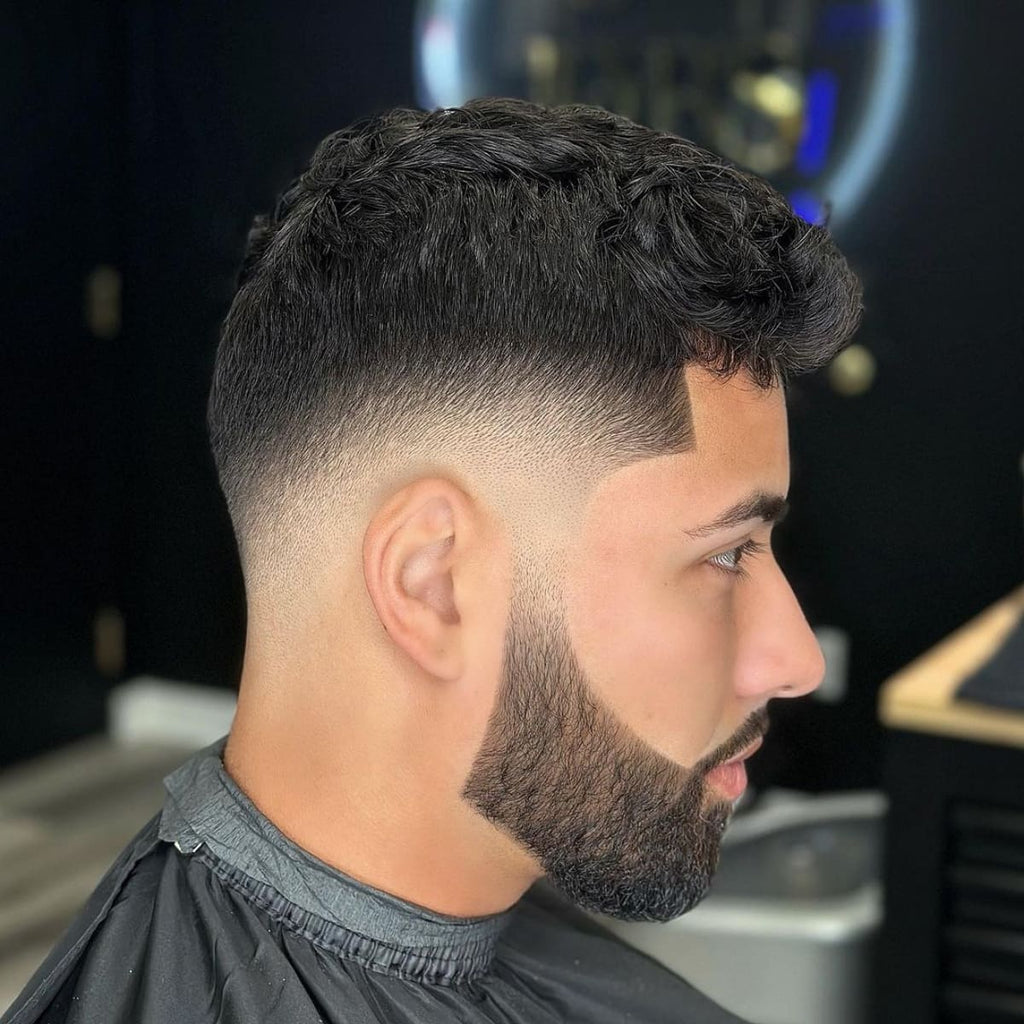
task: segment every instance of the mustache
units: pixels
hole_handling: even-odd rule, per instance
[[[767,707],[762,707],[751,714],[737,731],[725,742],[695,765],[693,771],[698,774],[702,774],[715,768],[730,760],[767,733],[770,723]]]

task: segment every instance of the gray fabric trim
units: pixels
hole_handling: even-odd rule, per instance
[[[389,960],[396,972],[408,977],[413,966],[444,965],[445,974],[478,974],[490,965],[499,937],[514,915],[512,911],[475,918],[452,917],[421,907],[358,881],[325,864],[284,836],[253,804],[226,772],[221,759],[225,737],[199,752],[163,780],[167,794],[160,822],[160,838],[175,845],[186,856],[203,847],[215,860],[275,892],[299,911],[317,917],[341,930],[378,943],[390,950]],[[354,943],[340,932],[330,941],[339,948],[352,948]],[[408,957],[395,956],[395,951],[407,951]],[[283,903],[278,905],[280,913],[287,911]],[[229,881],[230,871],[220,873]]]

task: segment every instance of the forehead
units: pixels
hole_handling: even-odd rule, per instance
[[[697,449],[677,458],[681,467],[688,463],[695,469],[708,475],[755,474],[759,471],[778,472],[784,463],[788,481],[788,433],[784,390],[778,385],[766,390],[758,386],[743,372],[725,381],[699,366],[687,366],[684,370]]]

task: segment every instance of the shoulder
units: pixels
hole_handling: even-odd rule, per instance
[[[79,976],[83,956],[93,938],[102,927],[118,900],[124,898],[132,878],[136,876],[144,889],[147,869],[138,870],[147,860],[158,861],[164,845],[158,835],[160,817],[158,813],[143,825],[136,836],[121,852],[100,881],[66,932],[61,936],[27,984],[0,1019],[0,1024],[32,1024],[37,1021],[56,1022],[64,1019],[58,1007],[54,1005],[59,993],[69,987],[69,982]]]
[[[82,909],[30,979],[26,986],[0,1019],[0,1024],[27,1024],[63,1021],[66,1008],[61,1010],[61,994],[72,988],[81,975],[83,960],[98,934],[106,929],[117,907],[118,928],[138,932],[151,908],[157,879],[163,868],[167,847],[158,837],[159,814],[151,819],[122,851],[99,882]]]
[[[55,948],[0,1024],[214,1024],[304,1024],[325,1019],[315,998],[304,985],[308,974],[320,985],[323,966],[300,933],[293,934],[249,902],[245,894],[228,882],[199,848],[185,854],[152,829],[130,846],[107,874],[83,912]]]

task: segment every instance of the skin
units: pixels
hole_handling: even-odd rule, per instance
[[[404,483],[375,508],[357,549],[316,578],[304,614],[281,621],[252,601],[238,709],[224,755],[226,769],[262,812],[299,846],[351,877],[444,915],[474,917],[507,910],[544,874],[580,906],[626,919],[668,920],[690,908],[705,894],[732,806],[706,774],[764,733],[768,700],[809,694],[825,675],[821,650],[769,547],[771,524],[756,518],[701,538],[686,535],[755,490],[784,497],[790,484],[785,392],[759,389],[742,373],[726,382],[690,365],[685,371],[697,441],[695,451],[641,461],[605,475],[591,493],[573,536],[557,538],[558,558],[541,560],[516,551],[466,487],[436,473]],[[767,548],[742,559],[747,578],[729,575],[737,546],[752,538]]]

